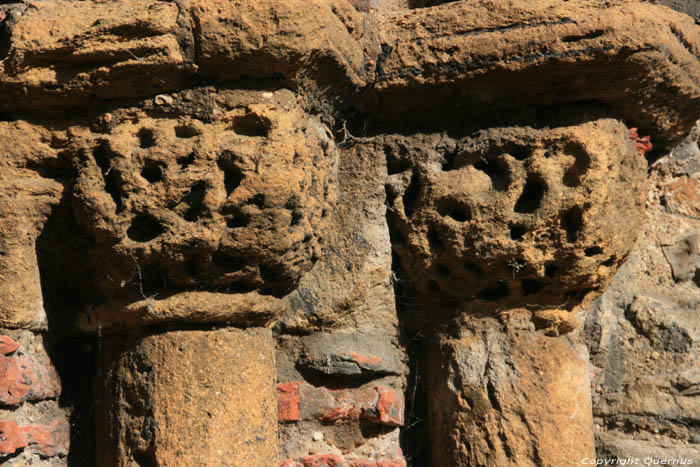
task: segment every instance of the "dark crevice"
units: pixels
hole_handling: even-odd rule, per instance
[[[404,212],[406,217],[410,218],[414,211],[415,204],[418,199],[420,192],[420,185],[417,172],[414,170],[411,177],[409,184],[404,193],[402,198],[403,200]]]
[[[438,252],[444,250],[445,246],[439,234],[434,227],[430,227],[427,235],[428,241],[430,246],[433,251]]]
[[[565,173],[563,177],[563,182],[566,187],[576,187],[581,185],[581,181],[583,177],[589,169],[591,164],[591,161],[589,156],[581,145],[577,143],[568,143],[564,149],[565,153],[571,155],[575,158],[575,162]]]
[[[238,187],[244,178],[243,172],[231,160],[225,159],[220,159],[216,162],[224,175],[224,184],[227,197]]]
[[[163,174],[163,170],[161,164],[157,162],[153,161],[147,161],[141,172],[141,176],[145,179],[151,184],[156,183],[162,180]]]
[[[583,212],[581,208],[575,205],[564,213],[561,218],[561,227],[565,230],[567,240],[570,244],[576,242],[583,228]]]
[[[137,136],[139,140],[139,146],[144,149],[152,147],[156,145],[156,140],[154,131],[151,129],[143,128],[138,131]]]
[[[532,213],[540,208],[543,198],[547,188],[545,184],[542,180],[535,178],[528,180],[521,194],[514,207],[515,212],[522,213]]]
[[[505,152],[510,155],[517,160],[522,161],[528,158],[532,155],[531,149],[527,146],[511,143],[504,148]]]
[[[488,175],[491,180],[492,186],[496,191],[506,191],[510,185],[510,178],[507,170],[503,162],[491,157],[482,157],[478,162],[474,164],[474,167]]]
[[[517,241],[522,240],[523,236],[527,233],[527,229],[523,225],[518,224],[510,226],[510,238],[513,240]]]
[[[194,125],[188,124],[180,124],[182,125],[177,125],[174,129],[176,137],[185,139],[190,138],[197,136],[202,133]]]
[[[249,112],[244,115],[234,117],[232,120],[230,129],[239,135],[251,137],[267,137],[272,127],[272,122],[267,118],[254,113]]]
[[[102,175],[105,186],[105,190],[111,197],[116,207],[116,212],[122,211],[123,207],[122,196],[120,188],[121,177],[119,172],[112,164],[112,160],[118,155],[110,149],[108,142],[102,140],[93,150],[92,154],[95,161],[99,167]]]
[[[188,207],[183,215],[184,219],[189,222],[193,222],[199,219],[203,213],[204,201],[206,190],[206,181],[197,181],[191,188],[189,192],[182,200]]]
[[[539,281],[535,279],[523,279],[521,282],[523,292],[523,296],[533,295],[539,293],[546,285],[546,283]]]
[[[604,253],[603,252],[603,249],[598,246],[592,246],[594,247],[589,247],[584,249],[584,252],[585,256],[589,257]]]
[[[195,159],[195,153],[193,152],[188,155],[189,156],[182,157],[178,157],[175,161],[181,166],[179,167],[183,170],[190,166],[194,161]]]
[[[246,262],[243,259],[229,255],[220,252],[216,252],[212,257],[213,264],[217,266],[222,272],[226,273],[230,273],[237,272],[241,270],[246,266]]]
[[[165,230],[158,220],[149,215],[140,215],[131,220],[131,224],[127,232],[127,236],[132,240],[139,242],[147,242],[157,237],[165,232]]]
[[[508,297],[509,293],[509,289],[508,284],[504,281],[498,281],[498,282],[485,288],[479,292],[478,297],[480,299],[490,301],[497,301]]]
[[[450,198],[441,199],[437,204],[437,210],[440,215],[452,218],[453,219],[458,222],[466,222],[471,220],[472,218],[471,208],[463,202]]]

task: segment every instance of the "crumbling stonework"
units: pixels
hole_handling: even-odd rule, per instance
[[[359,466],[580,465],[584,458],[637,456],[697,458],[697,316],[693,313],[698,281],[698,129],[691,130],[700,117],[700,28],[693,3],[680,1],[584,0],[530,2],[390,0],[244,0],[113,1],[43,0],[0,2],[0,391],[0,462],[23,465],[108,465]]]

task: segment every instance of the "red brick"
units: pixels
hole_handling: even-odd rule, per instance
[[[378,394],[378,398],[375,404],[364,409],[362,414],[363,418],[378,424],[393,426],[403,426],[404,422],[404,398],[402,393],[390,388],[380,386],[376,388]]]
[[[637,153],[641,156],[643,156],[653,148],[653,146],[650,140],[650,136],[639,137],[637,128],[629,128],[629,136],[632,141],[635,141]]]
[[[346,463],[347,467],[406,467],[406,464],[404,460],[400,458],[392,459],[381,459],[351,458],[347,458]]]
[[[303,467],[302,464],[295,461],[291,459],[288,459],[281,461],[278,466],[279,467]]]
[[[0,335],[0,355],[7,355],[16,351],[19,347],[19,343],[9,337],[4,335]]]
[[[29,440],[25,431],[19,428],[19,427],[15,422],[9,421],[0,421],[0,455],[14,454],[17,450],[28,446]]]
[[[392,426],[402,426],[404,422],[404,401],[403,394],[399,391],[383,386],[346,390],[330,390],[323,388],[317,388],[305,383],[296,382],[278,384],[278,421],[292,421],[317,419],[327,423],[336,423],[364,419],[374,423]]]
[[[322,455],[316,455],[303,457],[301,460],[303,467],[347,467],[342,457],[338,455],[330,454],[324,454]]]
[[[15,453],[19,449],[27,448],[43,457],[64,456],[68,454],[69,441],[70,437],[69,428],[69,424],[63,420],[56,420],[48,425],[34,424],[19,426],[14,422],[10,421],[0,421],[0,455],[6,455]]]
[[[303,383],[299,382],[277,383],[278,416],[278,421],[285,422],[299,421],[301,418],[300,405],[299,386]]]
[[[47,359],[39,359],[27,356],[18,356],[14,357],[0,357],[0,405],[17,405],[29,400],[33,401],[56,398],[60,395],[60,381],[55,369]]]
[[[63,420],[56,420],[48,425],[43,425],[35,424],[22,427],[26,434],[29,441],[29,449],[43,457],[64,456],[68,454],[70,435],[69,424]]]

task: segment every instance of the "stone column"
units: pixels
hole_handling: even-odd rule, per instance
[[[101,466],[149,465],[222,465],[271,466],[276,464],[277,415],[276,411],[274,343],[270,329],[251,329],[222,328],[210,330],[151,331],[147,329],[105,336],[102,343],[97,391],[97,455]]]
[[[485,319],[471,330],[465,330],[456,338],[443,336],[433,345],[429,357],[429,402],[431,426],[438,431],[431,439],[432,461],[434,466],[580,465],[582,459],[596,457],[591,406],[588,356],[584,347],[573,347],[566,339],[547,337],[534,332],[511,329],[504,333],[496,320]]]

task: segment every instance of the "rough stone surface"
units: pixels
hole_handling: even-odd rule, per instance
[[[108,336],[103,343],[102,364],[104,379],[100,382],[97,409],[98,455],[101,465],[130,465],[148,463],[159,465],[225,465],[234,459],[241,465],[267,467],[276,463],[276,408],[274,386],[274,345],[270,331],[261,329],[239,330],[229,328],[209,331],[190,330]]]
[[[652,166],[646,213],[637,244],[631,253],[629,261],[620,269],[608,289],[589,309],[581,337],[590,348],[594,416],[599,429],[596,435],[599,457],[618,458],[632,457],[662,459],[680,458],[693,460],[700,458],[697,427],[700,410],[697,397],[700,378],[698,371],[700,344],[697,304],[700,296],[697,280],[698,256],[695,245],[700,223],[693,210],[700,204],[696,191],[690,196],[678,196],[684,189],[678,180],[695,180],[698,176],[700,155],[697,151],[697,130],[694,130],[686,141]]]
[[[661,7],[646,4],[642,9],[637,1],[621,0],[608,2],[547,0],[536,2],[519,2],[516,14],[509,3],[463,1],[384,16],[380,20],[380,39],[383,49],[378,61],[375,101],[370,102],[386,120],[418,121],[424,124],[444,120],[448,115],[477,117],[481,120],[514,118],[521,121],[538,119],[537,108],[546,116],[548,107],[594,100],[603,105],[613,117],[624,117],[657,140],[674,143],[683,138],[700,116],[697,100],[700,96],[699,34],[691,17]],[[656,86],[663,79],[665,86]]]
[[[552,465],[580,465],[581,459],[595,457],[588,374],[585,355],[565,340],[552,338],[525,331],[504,332],[492,323],[476,323],[475,327],[458,338],[445,338],[435,345],[429,359],[429,370],[431,426],[440,428],[431,433],[432,466]]]
[[[666,157],[700,116],[700,30],[695,3],[681,0],[457,1],[427,0],[199,0],[153,1],[54,0],[0,2],[0,400],[0,461],[9,465],[246,465],[386,467],[436,465],[574,465],[593,455],[594,434],[599,456],[697,456],[700,259],[700,153],[697,128]],[[592,367],[584,353],[577,340],[589,345]]]
[[[127,3],[74,1],[63,0],[55,2],[32,2],[21,10],[14,10],[4,26],[9,29],[11,39],[0,55],[0,89],[5,97],[0,108],[46,109],[52,105],[84,105],[94,99],[108,99],[144,96],[181,88],[185,79],[185,60],[178,39],[178,6],[174,3],[146,0],[131,1]]]
[[[151,293],[148,289],[214,287],[235,292],[257,290],[276,295],[288,292],[320,256],[324,227],[335,199],[333,177],[336,155],[334,146],[320,121],[308,117],[299,109],[291,94],[261,95],[261,102],[238,106],[209,123],[185,116],[178,118],[154,118],[138,113],[111,117],[106,134],[88,134],[69,143],[76,156],[79,174],[72,194],[77,219],[94,238],[98,248],[104,248],[106,273],[116,284],[131,280],[131,271],[136,267],[142,281],[157,281],[144,286],[143,293]]]
[[[546,130],[520,128],[490,129],[470,138],[454,139],[443,134],[388,138],[384,146],[390,165],[389,192],[395,231],[394,248],[400,256],[402,269],[427,301],[481,300],[484,307],[513,306],[538,308],[557,307],[570,309],[589,293],[602,289],[627,255],[636,237],[644,207],[646,162],[637,153],[625,127],[615,121],[603,120],[574,127]]]

